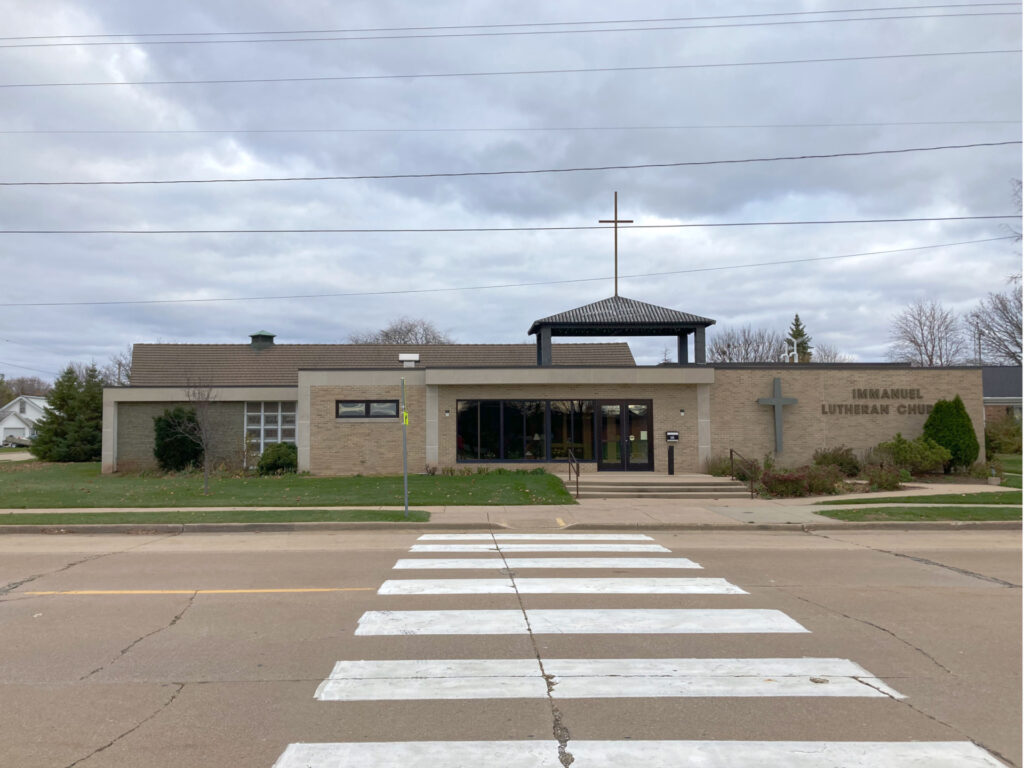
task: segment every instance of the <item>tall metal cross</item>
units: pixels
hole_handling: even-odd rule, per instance
[[[633,223],[633,220],[622,220],[618,219],[617,206],[617,190],[614,194],[614,214],[612,220],[599,220],[599,223],[612,223],[614,226],[614,244],[615,266],[615,272],[614,295],[618,297],[618,225],[621,223]]]
[[[790,405],[794,405],[799,401],[795,398],[782,397],[781,390],[781,378],[774,378],[773,383],[773,396],[769,398],[758,398],[757,403],[761,405],[766,405],[773,406],[774,410],[775,442],[775,451],[777,454],[782,452],[783,448],[783,406]]]

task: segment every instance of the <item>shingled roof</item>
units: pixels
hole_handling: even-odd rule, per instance
[[[599,301],[534,321],[527,333],[534,334],[543,326],[551,326],[553,335],[559,335],[559,329],[568,330],[602,329],[612,327],[626,331],[636,328],[640,329],[669,328],[681,326],[711,326],[715,320],[620,296],[614,296]]]
[[[398,353],[418,353],[421,359],[416,368],[473,368],[532,367],[536,365],[536,350],[533,344],[354,345],[277,344],[258,349],[249,344],[136,344],[133,348],[131,386],[183,386],[196,381],[213,386],[296,386],[299,369],[383,369],[402,368]],[[554,365],[632,367],[636,364],[628,345],[623,343],[554,344]]]

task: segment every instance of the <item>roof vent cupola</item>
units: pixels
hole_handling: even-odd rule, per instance
[[[251,347],[255,350],[259,351],[273,346],[275,335],[267,331],[260,330],[250,335],[251,343]]]

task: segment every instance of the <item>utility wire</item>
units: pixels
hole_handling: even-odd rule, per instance
[[[377,180],[436,178],[481,177],[623,170],[688,167],[837,158],[903,154],[944,150],[1021,145],[1021,140],[988,142],[838,153],[714,160],[596,166],[516,170],[385,174],[276,177],[148,180],[66,181],[0,181],[0,187],[49,186],[108,186],[276,182]]]
[[[116,33],[44,35],[9,37],[0,37],[0,40],[23,40],[116,37],[182,37],[197,36],[314,34],[419,31],[562,26],[666,22],[818,15],[842,13],[860,13],[886,11],[992,7],[999,6],[1018,6],[1016,2],[994,2],[990,3],[968,3],[898,6],[807,11],[780,12],[713,16],[673,17],[630,19],[566,21],[433,26],[307,29],[248,31],[146,33]]]
[[[508,227],[407,228],[323,228],[291,229],[183,229],[161,230],[93,229],[38,230],[29,229],[13,230],[0,230],[0,235],[21,234],[76,234],[157,235],[190,234],[328,234],[332,233],[353,234],[376,233],[463,233],[609,230],[610,226],[585,225],[567,226]],[[675,224],[644,224],[622,225],[619,229],[662,229],[821,225],[880,223],[937,222],[1006,219],[1019,219],[1021,214],[968,216],[823,220],[728,222],[681,223]]]
[[[52,376],[58,376],[55,372],[43,370],[15,364],[4,361],[0,361],[0,365],[21,369],[31,371],[38,373],[43,373]]]
[[[434,288],[406,289],[380,291],[216,298],[124,300],[96,301],[1,303],[0,308],[29,307],[106,306],[125,305],[187,304],[202,303],[333,298],[438,293],[557,285],[603,281],[613,279],[608,275],[599,277],[581,278],[547,281]],[[868,256],[900,253],[1015,239],[1014,234],[998,237],[943,243],[912,247],[819,257],[798,258],[764,262],[727,265],[635,274],[621,275],[619,279],[655,277],[791,264],[817,262]]]
[[[422,128],[280,128],[258,129],[229,128],[213,129],[51,129],[0,130],[0,135],[8,135],[153,134],[273,134],[394,133],[500,132],[641,131],[678,130],[769,129],[797,129],[926,126],[991,125],[1019,125],[1022,121],[1018,118],[1010,120],[893,121],[887,122],[727,124],[632,125],[612,126],[543,126],[539,127],[523,126],[481,126]]]
[[[278,83],[364,81],[506,76],[518,76],[618,72],[660,71],[828,63],[879,60],[903,60],[908,59],[1021,53],[1021,48],[1013,49],[1003,49],[895,54],[737,62],[583,68],[560,68],[556,69],[395,74],[321,76],[266,78],[229,78],[182,80],[107,81],[52,82],[48,83],[0,83],[0,88],[8,89],[25,88],[120,86]]]
[[[282,37],[239,39],[198,39],[27,43],[0,45],[0,49],[44,48],[90,46],[224,45],[279,43],[336,42],[426,39],[477,38],[596,34],[628,32],[668,31],[809,25],[813,24],[948,18],[1018,16],[1022,13],[1018,11],[988,11],[977,13],[921,14],[823,19],[723,23],[715,24],[679,25],[648,27],[612,27],[585,29],[555,29],[473,32],[455,32],[344,36],[336,37]]]

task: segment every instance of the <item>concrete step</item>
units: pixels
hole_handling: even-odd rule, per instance
[[[578,498],[583,499],[632,499],[643,498],[688,500],[699,499],[750,499],[749,491],[736,491],[732,490],[716,492],[701,491],[697,492],[683,492],[661,491],[639,494],[631,492],[623,492],[595,490],[585,491],[581,488]]]
[[[655,483],[649,484],[637,482],[598,482],[586,481],[581,479],[579,484],[581,488],[586,487],[590,489],[633,489],[664,490],[708,490],[742,488],[748,487],[744,484],[734,482],[720,483]]]

